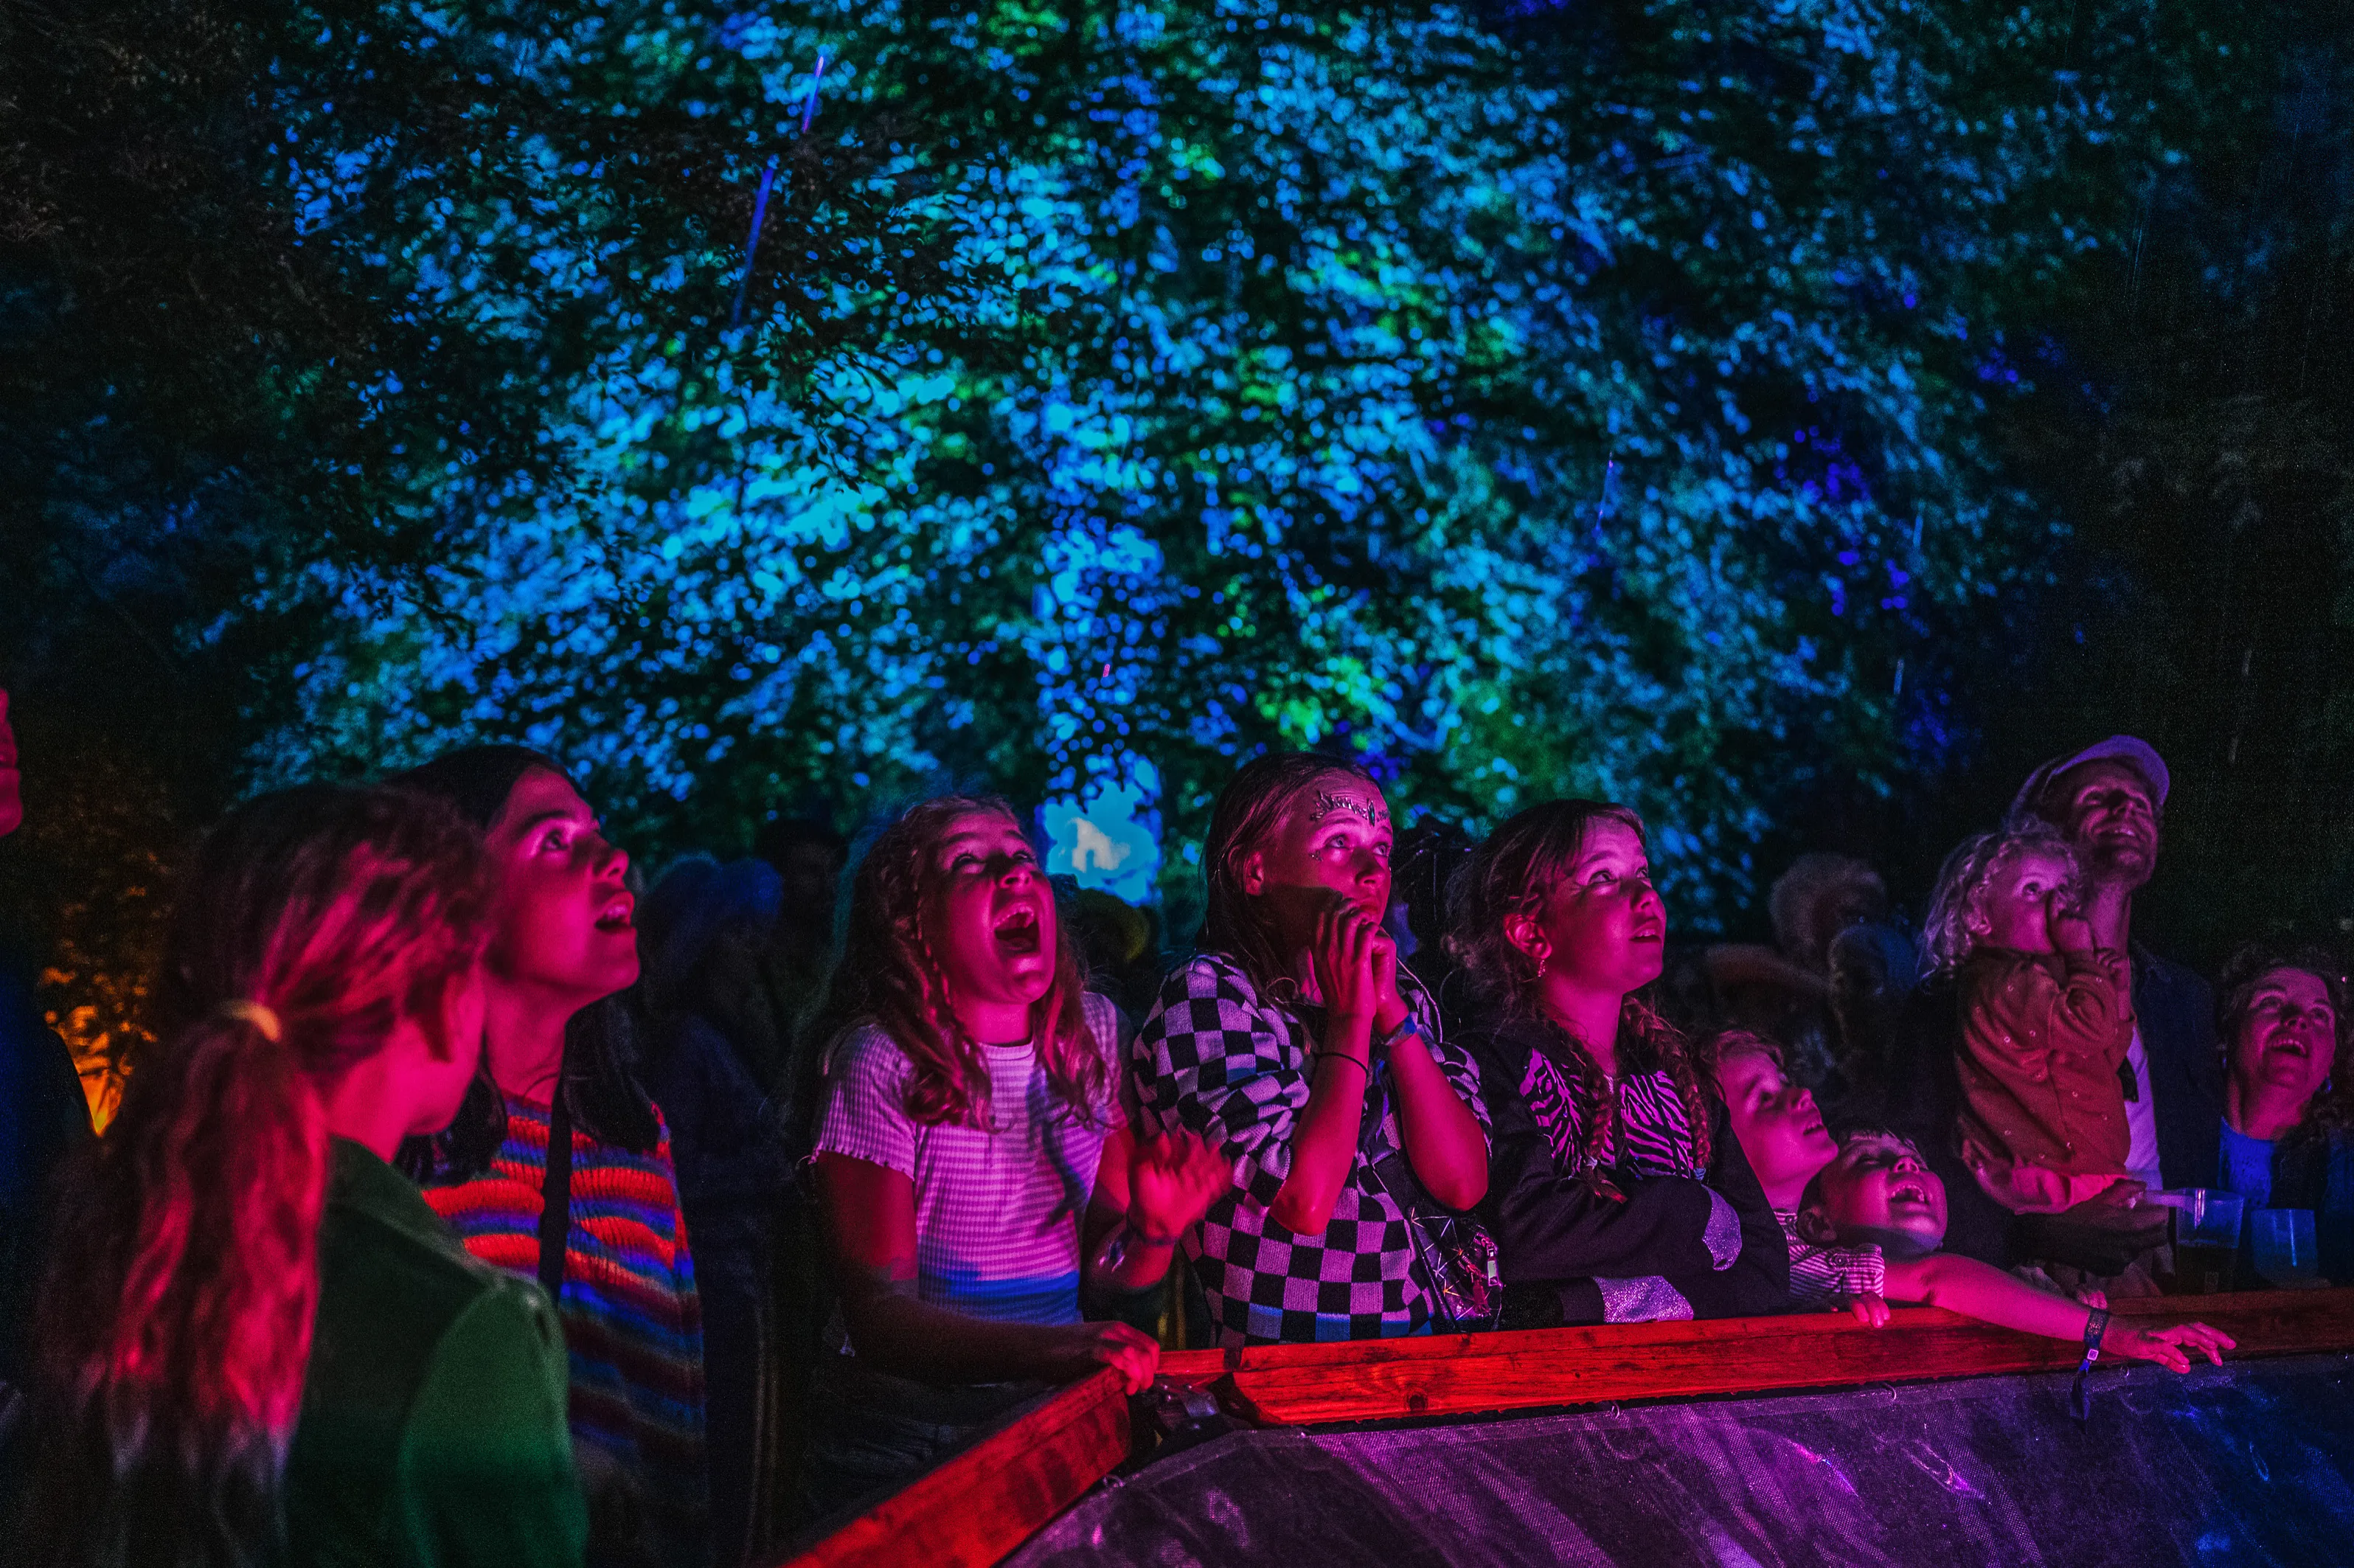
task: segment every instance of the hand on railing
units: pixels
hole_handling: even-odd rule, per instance
[[[1046,1371],[1058,1381],[1076,1381],[1105,1366],[1120,1372],[1129,1394],[1140,1393],[1152,1383],[1160,1356],[1160,1346],[1153,1339],[1122,1322],[1082,1322],[1069,1325],[1055,1331],[1056,1340],[1045,1357]]]
[[[2102,1349],[2113,1354],[2153,1361],[2179,1373],[2188,1372],[2190,1363],[2185,1349],[2202,1354],[2213,1364],[2221,1365],[2221,1351],[2236,1347],[2234,1339],[2203,1323],[2193,1322],[2156,1329],[2144,1328],[2113,1318],[2102,1340]]]
[[[1877,1329],[1885,1327],[1891,1319],[1893,1310],[1882,1296],[1867,1294],[1845,1298],[1845,1305],[1857,1320],[1867,1327]]]

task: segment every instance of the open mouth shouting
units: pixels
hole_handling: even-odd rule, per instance
[[[634,896],[626,891],[616,895],[602,906],[595,921],[598,930],[608,933],[626,933],[633,931]]]
[[[1926,1208],[1932,1206],[1934,1200],[1926,1179],[1917,1174],[1904,1173],[1892,1178],[1888,1189],[1888,1201],[1892,1208],[1901,1205]]]
[[[1000,912],[992,921],[991,933],[999,953],[1009,958],[1034,956],[1042,950],[1044,937],[1043,924],[1035,906],[1026,902]]]

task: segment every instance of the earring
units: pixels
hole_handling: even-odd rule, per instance
[[[1540,954],[1537,960],[1534,978],[1540,980],[1543,979],[1550,952]]]

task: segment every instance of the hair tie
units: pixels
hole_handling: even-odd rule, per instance
[[[282,1043],[283,1030],[280,1015],[268,1006],[254,1001],[239,999],[224,1002],[217,1011],[217,1016],[225,1020],[249,1023],[272,1044]]]

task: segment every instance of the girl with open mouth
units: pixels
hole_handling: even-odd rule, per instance
[[[519,746],[482,746],[449,752],[396,782],[451,802],[482,832],[493,882],[493,936],[484,959],[487,1023],[482,1066],[456,1121],[439,1139],[411,1140],[403,1161],[476,1257],[539,1280],[557,1303],[569,1352],[571,1431],[590,1514],[590,1560],[695,1565],[707,1558],[701,1312],[666,1127],[630,1068],[629,1016],[621,995],[640,976],[633,897],[624,882],[629,857],[604,838],[595,813],[556,760]]]
[[[949,796],[915,807],[879,836],[857,873],[826,1055],[815,1161],[841,1303],[841,1331],[816,1375],[807,1502],[822,1515],[917,1472],[1044,1387],[1113,1367],[1135,1393],[1150,1384],[1160,1349],[1148,1332],[1175,1245],[1228,1182],[1226,1164],[1196,1138],[1140,1135],[1119,1065],[1120,1018],[1108,999],[1090,993],[1026,833],[1002,800]]]

